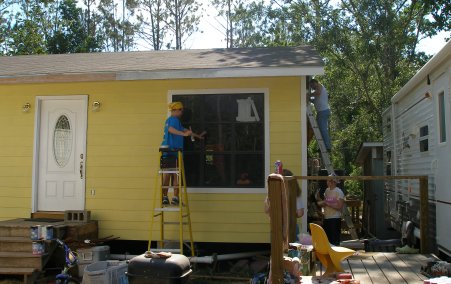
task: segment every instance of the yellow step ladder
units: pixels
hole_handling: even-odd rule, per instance
[[[191,254],[193,257],[195,255],[190,214],[183,159],[183,155],[181,150],[174,150],[162,147],[159,152],[159,169],[155,181],[155,186],[149,235],[148,250],[152,250],[151,247],[153,227],[156,218],[159,218],[160,226],[160,231],[159,248],[165,251],[178,252],[183,255],[184,244],[185,245],[190,248]],[[170,225],[179,227],[179,249],[163,249],[164,247],[165,242],[174,242],[174,240],[165,239],[165,227]],[[171,189],[169,188],[178,189],[179,195],[179,205],[163,204],[163,189]],[[164,153],[170,154],[175,152],[177,153],[177,157],[175,165],[168,164]],[[172,174],[172,177],[168,180],[174,184],[174,174],[177,180],[177,185],[163,185],[164,174]],[[188,226],[189,236],[189,240],[184,240],[184,227]],[[166,221],[171,218],[178,221]]]

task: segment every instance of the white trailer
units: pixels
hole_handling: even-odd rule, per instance
[[[432,248],[451,256],[451,111],[451,40],[434,56],[393,96],[391,106],[383,113],[384,155],[385,174],[391,175],[429,175],[429,219],[430,229],[429,234]],[[411,220],[417,225],[416,233],[419,237],[419,181],[407,180],[386,183],[385,189],[386,215],[393,226],[399,230],[403,221]]]

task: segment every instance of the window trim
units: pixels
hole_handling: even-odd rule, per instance
[[[444,91],[443,89],[438,92],[437,97],[437,130],[438,138],[437,136],[438,145],[444,145],[446,144],[448,139],[447,126],[447,120],[446,122],[447,116],[446,102],[445,89]],[[445,140],[442,140],[443,132],[444,130]],[[444,119],[442,120],[442,115],[443,114],[444,115]],[[442,126],[442,121],[444,122],[443,129]],[[443,104],[440,103],[443,102]],[[441,99],[442,96],[442,101]]]
[[[231,89],[190,89],[168,90],[167,99],[168,103],[172,102],[172,97],[175,95],[204,95],[227,94],[234,95],[232,94],[262,93],[264,97],[264,148],[264,169],[265,177],[269,175],[270,171],[270,153],[269,114],[269,88],[233,88]],[[232,194],[267,193],[267,183],[265,182],[264,187],[248,188],[233,188],[235,187],[225,188],[197,187],[193,188],[187,187],[187,191],[190,193],[228,193]],[[168,116],[171,114],[168,110]]]
[[[430,151],[430,146],[429,141],[430,143],[430,128],[428,123],[424,124],[420,124],[422,125],[418,127],[418,142],[419,152],[422,153],[429,153]],[[423,141],[427,141],[428,147],[426,151],[421,151],[421,144]],[[423,136],[421,136],[421,129],[425,127],[427,127],[428,134]]]

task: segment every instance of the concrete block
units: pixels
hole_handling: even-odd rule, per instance
[[[92,213],[88,210],[67,210],[65,211],[64,220],[66,222],[77,222],[86,223],[90,221],[90,213]]]

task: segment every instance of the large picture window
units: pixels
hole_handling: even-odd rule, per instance
[[[205,140],[192,142],[190,138],[186,138],[184,149],[185,172],[188,187],[236,188],[243,187],[264,187],[265,177],[264,171],[265,151],[264,130],[264,94],[259,93],[245,94],[184,94],[173,95],[172,100],[182,102],[184,106],[184,113],[182,117],[182,123],[185,128],[191,127],[194,132],[199,133],[206,130]]]

